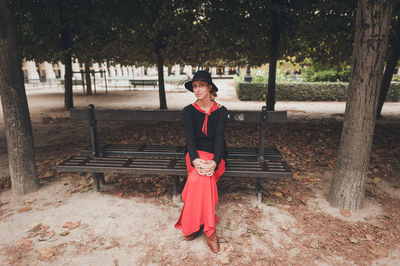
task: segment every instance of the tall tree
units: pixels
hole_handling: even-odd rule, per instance
[[[377,118],[381,117],[382,108],[386,98],[395,70],[400,58],[400,18],[397,13],[400,11],[400,1],[397,1],[396,7],[393,13],[397,15],[393,18],[391,34],[390,43],[387,54],[386,59],[386,65],[382,81],[377,111]]]
[[[190,29],[192,24],[190,6],[192,6],[191,2],[181,0],[177,1],[170,1],[153,0],[149,1],[134,1],[127,3],[123,3],[124,7],[118,18],[119,23],[118,27],[120,36],[118,43],[109,48],[118,50],[118,56],[112,61],[123,64],[156,65],[158,69],[160,109],[167,109],[164,80],[164,65],[170,65],[171,62],[175,63],[181,61],[183,57],[183,52],[178,48],[182,47],[182,43],[187,43],[191,33]],[[185,32],[185,36],[181,35]]]
[[[21,62],[21,58],[17,49],[16,36],[16,28],[6,0],[0,0],[0,93],[6,130],[9,165],[13,192],[17,194],[23,194],[37,190],[39,185],[37,174],[31,124],[27,100],[25,90]]]
[[[365,191],[365,185],[372,143],[380,87],[382,79],[384,58],[386,53],[392,6],[392,2],[388,0],[373,1],[369,0],[358,0],[351,75],[340,145],[334,175],[328,197],[329,202],[332,206],[344,209],[355,210],[362,207]]]

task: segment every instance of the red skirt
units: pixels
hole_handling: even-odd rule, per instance
[[[200,175],[195,168],[191,164],[189,154],[186,154],[186,161],[188,176],[184,189],[182,193],[182,197],[184,204],[179,220],[175,225],[175,228],[182,229],[183,234],[186,236],[198,231],[201,225],[205,225],[203,231],[207,236],[211,236],[215,229],[215,225],[219,220],[215,213],[215,207],[218,200],[218,192],[216,183],[221,175],[225,172],[225,161],[222,159],[217,170],[211,177]],[[201,159],[206,160],[213,160],[214,154],[199,150],[197,151]]]

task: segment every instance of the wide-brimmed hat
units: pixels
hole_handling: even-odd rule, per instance
[[[213,89],[213,90],[218,91],[218,89],[214,83],[212,81],[211,75],[209,72],[202,70],[198,70],[194,75],[192,80],[185,82],[185,88],[190,91],[193,92],[193,88],[192,83],[194,81],[205,81],[212,85]]]

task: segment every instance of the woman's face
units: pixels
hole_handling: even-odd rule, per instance
[[[198,100],[205,99],[210,99],[210,93],[212,89],[212,85],[205,81],[193,81],[192,83],[193,91],[195,96]]]

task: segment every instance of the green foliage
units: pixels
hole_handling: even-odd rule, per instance
[[[349,82],[350,78],[350,72],[351,70],[349,66],[341,68],[336,69],[334,68],[322,67],[314,64],[307,68],[302,71],[302,74],[304,81],[309,82],[338,82],[336,81],[345,82]]]
[[[276,100],[279,101],[346,101],[348,85],[348,83],[342,82],[297,82],[299,83],[292,82],[290,83],[281,83],[276,84]],[[236,92],[240,100],[245,101],[265,101],[267,93],[267,83],[252,83],[240,82],[238,77],[235,81]],[[387,97],[387,101],[400,101],[400,82],[392,82]]]

